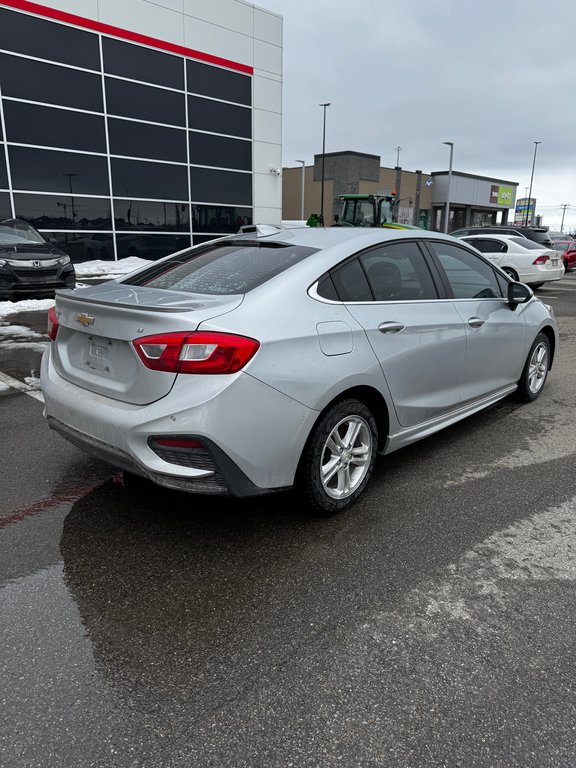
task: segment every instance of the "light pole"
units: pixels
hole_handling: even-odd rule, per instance
[[[302,167],[301,172],[301,220],[304,220],[304,208],[305,186],[305,160],[296,160],[296,162],[301,163]]]
[[[75,207],[75,203],[73,195],[72,182],[72,177],[79,175],[76,173],[64,173],[63,176],[68,178],[71,197],[72,218],[75,223],[76,214]]]
[[[451,198],[452,176],[454,142],[446,141],[442,143],[450,147],[449,167],[448,176],[448,184],[446,206],[444,226],[444,232],[448,233],[449,222],[450,206]]]
[[[528,198],[528,205],[526,211],[525,225],[523,226],[528,226],[528,218],[531,202],[532,188],[535,166],[537,150],[538,145],[543,142],[539,141],[532,142],[535,144],[533,160],[530,183],[529,193]]]
[[[397,154],[396,157],[396,167],[399,167],[400,163],[399,162],[400,152],[401,152],[403,148],[400,146],[394,147]]]
[[[325,144],[326,122],[326,109],[332,104],[329,102],[319,104],[319,106],[323,108],[323,135],[322,156],[321,179],[321,201],[320,222],[321,226],[324,226],[324,192],[325,170]]]

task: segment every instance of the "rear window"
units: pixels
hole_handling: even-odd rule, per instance
[[[316,252],[314,248],[276,243],[228,242],[217,244],[211,244],[179,254],[167,260],[158,263],[136,276],[120,281],[124,284],[150,287],[196,294],[225,295],[243,294],[250,291]]]
[[[549,245],[550,241],[550,237],[547,231],[536,231],[532,230],[528,236],[532,240],[543,245]]]
[[[520,236],[511,236],[507,239],[521,246],[526,249],[531,250],[541,250],[543,246],[542,243],[533,241],[533,240]]]

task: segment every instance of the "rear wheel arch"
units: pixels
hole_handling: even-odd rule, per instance
[[[301,455],[303,455],[307,447],[311,437],[318,424],[327,412],[339,402],[349,399],[356,399],[363,403],[369,408],[373,415],[378,428],[378,450],[381,451],[385,447],[389,430],[389,414],[388,407],[384,398],[380,392],[372,387],[368,386],[356,386],[343,391],[333,398],[322,410],[318,415],[310,431]]]
[[[343,391],[330,401],[320,413],[312,426],[300,456],[294,482],[295,489],[303,498],[309,509],[317,514],[332,515],[347,508],[354,503],[363,492],[372,474],[375,464],[377,452],[385,446],[388,433],[388,411],[383,396],[372,387],[360,386]]]

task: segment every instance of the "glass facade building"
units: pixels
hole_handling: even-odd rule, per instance
[[[247,65],[222,66],[48,17],[0,4],[0,218],[15,217],[26,220],[70,254],[74,261],[130,257],[157,258],[195,243],[237,231],[240,225],[253,222],[253,70]]]

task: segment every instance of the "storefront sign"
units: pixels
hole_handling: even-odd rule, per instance
[[[490,203],[495,205],[512,207],[513,202],[513,191],[512,187],[496,185],[491,185]]]

